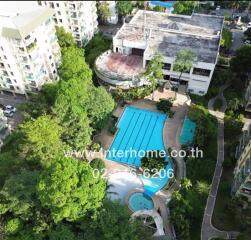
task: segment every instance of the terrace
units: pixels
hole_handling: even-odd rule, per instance
[[[122,87],[126,88],[134,86],[138,86],[142,84],[140,77],[144,72],[143,63],[143,59],[141,56],[133,55],[125,55],[118,53],[114,53],[110,51],[107,51],[99,57],[96,61],[95,66],[95,70],[100,79],[105,80],[103,81],[108,82],[112,85],[118,85]]]

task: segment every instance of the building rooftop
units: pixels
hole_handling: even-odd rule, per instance
[[[40,6],[34,1],[2,1],[0,4],[0,35],[4,37],[16,38],[19,39],[26,36],[38,26],[54,14],[53,10],[49,8]]]
[[[203,62],[215,63],[218,51],[221,30],[223,25],[224,17],[200,14],[194,14],[191,16],[176,15],[151,11],[139,10],[128,24],[124,24],[115,37],[117,39],[141,43],[145,43],[147,46],[145,53],[147,55],[152,55],[159,52],[166,56],[174,57],[179,50],[185,48],[191,49],[197,56],[197,60]]]

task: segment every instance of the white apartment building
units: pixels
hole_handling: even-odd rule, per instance
[[[232,186],[232,193],[238,196],[242,196],[251,202],[251,125],[249,125],[243,131],[242,137],[240,139],[238,147],[236,149],[236,159],[238,159],[234,172],[234,180]]]
[[[57,26],[62,26],[68,32],[72,33],[72,34],[79,46],[85,45],[93,36],[97,29],[98,24],[97,20],[97,16],[96,1],[39,1],[39,4],[43,6],[48,6],[54,10],[53,20]]]
[[[3,1],[5,2],[0,2],[0,84],[1,90],[10,91],[14,93],[25,94],[32,91],[38,91],[44,83],[48,83],[57,79],[57,67],[60,61],[60,49],[58,45],[54,24],[52,18],[53,12],[50,8],[38,6],[35,2]]]
[[[182,74],[180,83],[186,86],[187,91],[196,94],[203,95],[207,93],[217,60],[219,49],[219,45],[224,18],[223,17],[200,14],[194,14],[191,16],[178,15],[151,11],[139,10],[129,23],[124,23],[113,39],[113,51],[103,53],[97,60],[95,66],[95,71],[102,82],[111,86],[121,87],[126,89],[147,84],[146,79],[141,77],[149,61],[157,54],[162,54],[164,63],[163,71],[165,80],[173,85],[178,84],[180,73],[173,70],[173,68],[177,52],[183,49],[189,49],[195,54],[196,59],[190,71]]]

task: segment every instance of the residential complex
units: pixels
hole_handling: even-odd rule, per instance
[[[236,150],[236,158],[238,158],[237,164],[234,173],[234,181],[232,187],[232,192],[236,195],[240,195],[245,196],[250,202],[251,200],[251,125],[249,125],[247,129],[244,130],[239,145]]]
[[[187,91],[196,94],[203,95],[207,93],[217,60],[219,49],[219,44],[224,18],[220,16],[216,16],[200,14],[192,14],[191,16],[177,15],[151,11],[139,10],[129,23],[124,23],[113,39],[113,51],[106,52],[97,59],[95,66],[98,77],[106,84],[113,86],[117,86],[126,89],[147,84],[147,81],[141,76],[153,56],[159,53],[163,56],[164,62],[163,72],[165,81],[169,81],[173,84],[177,84],[181,73],[173,71],[173,67],[177,52],[183,49],[190,49],[196,56],[196,61],[190,71],[182,74],[180,83],[186,85]]]
[[[58,44],[53,19],[52,21],[53,12],[50,8],[38,6],[35,2],[0,2],[0,83],[1,89],[15,93],[25,94],[27,92],[35,91],[39,90],[44,83],[51,82],[57,79],[57,67],[60,61],[60,49]]]
[[[80,46],[85,45],[93,36],[97,29],[98,24],[97,19],[96,1],[39,1],[39,5],[48,6],[54,10],[53,20],[57,26],[62,26],[67,32],[71,32],[76,41]]]

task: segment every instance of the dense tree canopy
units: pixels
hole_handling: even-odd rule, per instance
[[[86,61],[92,68],[94,65],[94,63],[97,57],[109,49],[111,44],[111,41],[103,36],[102,35],[101,33],[98,33],[94,35],[94,36],[85,47],[85,53]]]
[[[245,45],[236,50],[236,52],[235,56],[231,59],[230,64],[231,70],[235,73],[243,75],[246,75],[251,69],[251,45]]]
[[[199,5],[199,1],[176,1],[174,5],[174,8],[173,13],[177,14],[190,15],[191,15],[194,9]]]
[[[111,11],[109,7],[109,3],[107,2],[98,2],[97,5],[97,13],[100,20],[102,22],[106,23],[111,16]]]
[[[92,169],[88,163],[84,162],[80,162],[74,159],[66,157],[58,157],[57,161],[56,161],[40,175],[37,189],[42,206],[43,206],[49,209],[53,218],[56,223],[65,219],[69,221],[73,221],[80,220],[88,212],[95,212],[101,205],[105,195],[105,190],[106,186],[104,181],[99,178],[94,178]]]
[[[90,121],[92,126],[96,129],[102,129],[107,121],[108,118],[113,110],[115,106],[114,100],[112,99],[111,95],[107,94],[107,92],[103,87],[100,87],[96,88],[92,88],[88,96],[87,110]]]
[[[103,207],[92,225],[87,224],[83,227],[85,227],[86,235],[88,240],[95,240],[99,239],[106,240],[141,240],[139,239],[149,240],[152,238],[149,230],[141,226],[138,221],[130,222],[130,214],[126,206],[122,205],[117,202],[105,201]]]
[[[124,16],[131,14],[131,13],[133,9],[133,3],[130,1],[116,1],[116,8],[119,14],[119,15]]]
[[[56,27],[56,31],[59,45],[62,51],[65,48],[73,46],[77,45],[76,44],[76,43],[71,33],[67,33],[64,29],[63,27]]]
[[[56,101],[54,108],[54,112],[59,123],[63,128],[62,139],[74,149],[83,150],[91,141],[90,139],[92,130],[90,124],[87,114],[85,106],[88,98],[87,91],[89,87],[82,84],[82,79],[78,78],[72,78],[67,81],[61,82]]]
[[[25,123],[21,126],[21,130],[23,131],[25,138],[24,144],[22,144],[21,150],[24,159],[34,161],[35,163],[39,163],[43,165],[43,166],[47,166],[51,164],[51,160],[63,150],[65,146],[61,140],[62,128],[49,116],[43,115],[32,121],[32,120]]]

